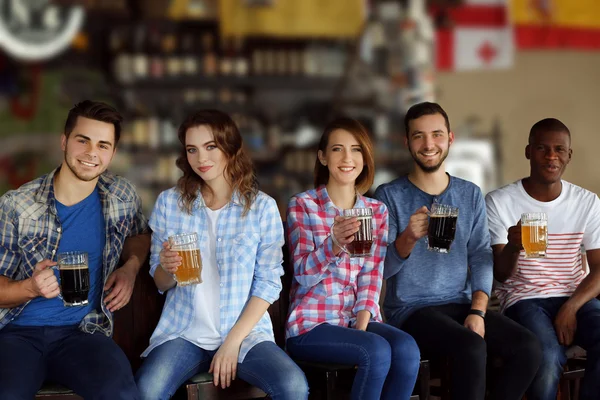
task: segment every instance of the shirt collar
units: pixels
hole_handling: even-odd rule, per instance
[[[61,167],[59,166],[54,170],[41,178],[41,182],[36,194],[36,202],[45,204],[51,206],[55,200],[54,187],[54,177]],[[101,197],[112,195],[114,195],[120,198],[121,192],[115,193],[111,192],[111,187],[115,180],[115,176],[105,170],[99,177],[97,185]]]
[[[243,204],[241,200],[241,196],[239,192],[235,191],[232,195],[232,199],[231,200],[227,205],[228,206],[233,205],[243,207]],[[198,195],[194,203],[194,208],[200,208],[207,207],[205,202],[201,193],[198,190]],[[253,202],[251,205],[250,209],[254,209],[255,203],[257,202]]]

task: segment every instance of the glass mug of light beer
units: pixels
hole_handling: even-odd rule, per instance
[[[546,257],[547,241],[547,215],[543,212],[533,212],[529,213],[523,213],[521,216],[521,234],[522,244],[525,251],[525,258],[542,258]]]
[[[459,210],[458,207],[433,203],[429,215],[429,220],[427,240],[428,246],[428,250],[440,253],[449,253],[451,245],[455,237],[458,214]]]
[[[182,260],[175,273],[175,279],[179,286],[184,286],[194,284],[202,283],[201,275],[202,265],[201,257],[198,240],[198,235],[195,233],[186,233],[170,236],[168,240],[171,250],[178,253]]]
[[[64,305],[68,307],[73,306],[80,306],[88,304],[88,297],[90,285],[89,281],[88,252],[73,251],[67,252],[59,253],[57,257],[59,276],[60,274],[60,285],[61,297]]]
[[[366,257],[371,255],[371,250],[373,241],[372,228],[372,220],[373,212],[371,208],[355,208],[351,209],[347,209],[343,210],[343,217],[356,217],[360,223],[359,231],[354,234],[354,240],[346,245],[343,250],[347,252],[350,257]]]

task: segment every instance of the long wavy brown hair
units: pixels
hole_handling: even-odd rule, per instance
[[[177,188],[181,195],[180,200],[180,207],[190,215],[193,210],[193,205],[201,191],[212,193],[211,189],[192,168],[188,162],[186,148],[186,134],[189,128],[201,126],[207,126],[212,133],[217,147],[226,155],[227,163],[224,172],[225,178],[232,188],[234,193],[238,192],[243,208],[243,217],[249,211],[258,193],[258,186],[252,161],[243,148],[242,138],[236,125],[229,115],[217,110],[199,110],[188,116],[180,126],[178,130],[178,137],[182,146],[180,154],[176,162],[177,167],[183,171],[183,176],[177,181]]]
[[[357,141],[362,149],[363,161],[363,169],[355,181],[355,186],[357,191],[362,194],[366,193],[373,183],[374,178],[375,168],[373,144],[365,127],[359,121],[345,117],[340,117],[329,123],[325,128],[319,143],[318,149],[325,154],[329,143],[329,139],[332,133],[337,130],[343,130],[351,134]],[[318,156],[315,161],[314,174],[314,184],[316,188],[322,185],[327,185],[329,178],[329,168],[320,163]]]

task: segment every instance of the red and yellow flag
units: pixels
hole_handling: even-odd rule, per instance
[[[521,49],[559,49],[600,50],[600,1],[596,0],[511,0],[511,14],[514,25],[517,47]]]

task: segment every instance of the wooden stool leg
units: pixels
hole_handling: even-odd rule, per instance
[[[559,383],[558,392],[558,396],[556,397],[560,400],[571,400],[569,382],[567,379],[561,379]]]
[[[186,386],[187,394],[187,400],[199,400],[199,390],[197,385],[193,384],[189,384]]]
[[[336,371],[327,371],[326,374],[327,396],[327,400],[335,400],[335,385],[336,381],[337,373]]]
[[[419,376],[419,400],[429,400],[430,396],[430,366],[428,361],[420,363]]]

